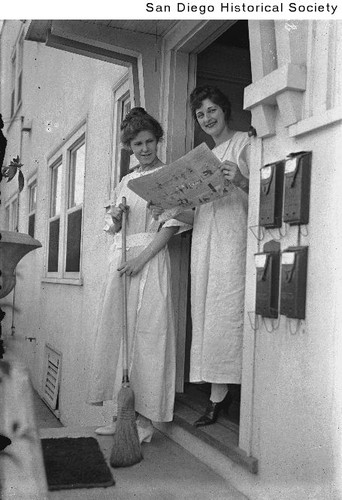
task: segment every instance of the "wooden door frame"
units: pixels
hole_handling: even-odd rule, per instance
[[[176,25],[174,29],[166,36],[163,45],[163,53],[160,110],[160,116],[166,135],[166,143],[163,149],[163,158],[166,163],[173,161],[186,153],[193,147],[194,125],[189,107],[184,105],[191,90],[195,87],[197,67],[197,54],[208,46],[232,25],[235,21],[207,21],[195,22],[189,30],[189,22],[183,22]],[[241,413],[239,437],[239,445],[248,455],[252,454],[253,403],[254,387],[254,371],[255,335],[246,344],[247,352],[244,352],[243,369],[247,373],[243,377],[243,388],[241,398]],[[177,343],[177,387],[183,384],[184,373],[186,323],[186,307],[181,311],[184,316],[177,319],[178,338]],[[187,294],[188,286],[186,277],[187,273],[183,273],[179,288],[179,297],[178,302],[187,302]],[[251,334],[248,320],[245,316],[244,338]],[[190,248],[183,245],[180,257],[186,259]],[[256,153],[259,149],[257,144]],[[259,152],[257,158],[261,157]]]

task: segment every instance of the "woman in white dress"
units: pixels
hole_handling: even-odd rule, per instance
[[[227,398],[229,388],[234,388],[241,383],[245,277],[249,175],[248,163],[250,144],[248,133],[232,130],[229,126],[231,107],[228,99],[218,88],[206,86],[197,88],[190,94],[190,105],[194,116],[202,129],[214,139],[215,145],[213,152],[222,163],[221,170],[225,178],[231,182],[229,194],[225,197],[197,208],[194,215],[191,260],[191,292],[192,320],[193,324],[190,369],[190,382],[211,382],[211,395],[206,411],[195,423],[196,427],[214,423]]]
[[[175,390],[175,331],[171,297],[170,274],[170,261],[166,243],[178,231],[187,227],[179,221],[170,220],[161,226],[152,216],[147,203],[127,187],[128,180],[144,175],[161,166],[162,162],[157,156],[157,145],[163,134],[160,124],[142,108],[134,108],[126,117],[121,126],[121,140],[123,145],[132,150],[139,163],[139,167],[133,172],[125,176],[116,188],[111,206],[107,213],[105,230],[113,235],[113,243],[110,250],[108,271],[103,289],[101,294],[93,361],[88,398],[90,404],[102,405],[105,400],[115,400],[121,386],[122,374],[122,302],[123,286],[121,277],[125,272],[128,277],[127,289],[128,321],[129,374],[130,383],[135,395],[135,407],[137,414],[138,433],[141,441],[150,441],[153,431],[152,421],[165,422],[172,420]],[[121,255],[122,243],[120,231],[123,209],[121,202],[123,195],[127,201],[127,261],[122,263]],[[115,415],[112,424],[96,429],[97,434],[113,434],[115,430]]]
[[[180,221],[193,222],[193,230],[191,256],[191,294],[192,338],[190,364],[190,382],[196,383],[207,382],[211,383],[211,391],[209,403],[204,414],[195,422],[195,426],[203,426],[215,423],[219,413],[232,399],[231,392],[238,392],[241,382],[245,276],[249,174],[248,162],[250,142],[248,133],[232,130],[229,126],[231,106],[227,97],[217,87],[206,86],[197,88],[190,94],[190,104],[194,117],[202,129],[213,138],[215,145],[213,152],[222,163],[220,167],[224,177],[230,181],[229,195],[176,216]],[[157,218],[162,212],[161,207],[153,207],[153,216]]]

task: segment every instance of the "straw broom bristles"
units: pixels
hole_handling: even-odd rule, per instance
[[[141,451],[141,447],[138,435],[134,405],[134,393],[127,382],[120,390],[118,396],[118,412],[115,433],[113,439],[113,445],[110,460],[111,467],[124,467],[133,465],[141,461],[143,457]]]

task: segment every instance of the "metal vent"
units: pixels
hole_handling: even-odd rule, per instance
[[[45,353],[46,351],[45,368],[43,384],[43,399],[52,410],[57,410],[59,387],[60,383],[61,365],[62,356],[61,353],[54,349],[48,344],[46,344]]]

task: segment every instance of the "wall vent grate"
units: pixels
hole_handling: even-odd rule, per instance
[[[52,410],[57,410],[58,402],[58,396],[60,383],[61,371],[61,365],[62,357],[61,353],[53,348],[48,344],[46,344],[45,351],[45,366],[43,384],[43,399]]]

